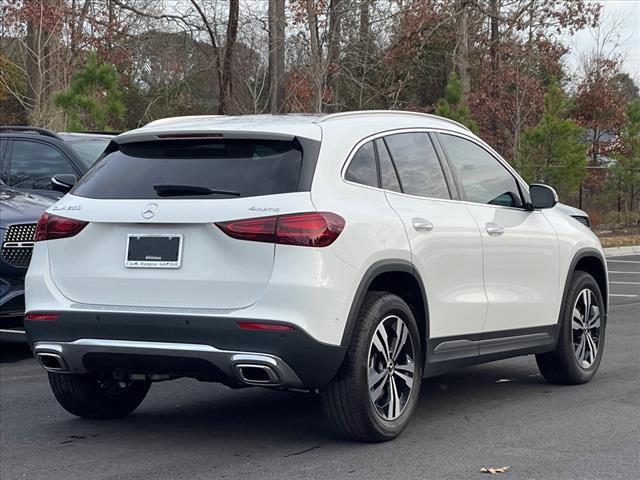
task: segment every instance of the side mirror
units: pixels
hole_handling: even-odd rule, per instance
[[[77,179],[76,175],[72,174],[56,174],[51,179],[51,185],[52,189],[59,192],[66,193],[77,183]]]
[[[529,191],[532,205],[534,209],[544,209],[553,208],[558,202],[558,196],[555,189],[547,185],[541,184],[533,184],[529,186]]]

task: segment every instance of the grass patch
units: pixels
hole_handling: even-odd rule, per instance
[[[640,235],[630,235],[610,236],[599,236],[603,246],[606,248],[611,247],[636,246],[640,246]]]

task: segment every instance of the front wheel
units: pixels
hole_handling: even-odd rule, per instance
[[[121,381],[105,376],[99,376],[91,374],[82,375],[48,372],[50,386],[57,400],[62,407],[73,415],[90,419],[114,419],[126,416],[135,410],[144,399],[150,387],[150,381]]]
[[[384,292],[369,292],[365,297],[344,363],[335,378],[322,392],[322,403],[324,411],[335,430],[353,440],[374,442],[390,440],[398,436],[408,423],[418,400],[422,376],[422,357],[419,333],[415,319],[409,306],[398,296]]]
[[[568,384],[581,384],[590,381],[595,374],[601,361],[604,346],[606,319],[604,302],[599,286],[593,277],[586,272],[576,271],[572,279],[560,320],[558,340],[555,351],[535,356],[541,373],[549,383]]]

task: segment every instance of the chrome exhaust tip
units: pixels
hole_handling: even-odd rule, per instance
[[[68,366],[65,361],[60,355],[54,353],[44,352],[35,354],[37,358],[42,367],[48,371],[55,372],[64,372],[69,370]]]
[[[250,385],[269,386],[277,386],[281,384],[280,378],[275,370],[269,366],[257,364],[236,364],[235,368],[238,375],[243,382]]]

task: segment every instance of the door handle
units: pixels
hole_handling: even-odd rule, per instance
[[[412,220],[412,224],[414,229],[419,232],[427,232],[432,231],[434,227],[433,223],[425,219],[421,218],[413,218]]]
[[[499,236],[503,234],[505,229],[501,226],[497,224],[492,222],[489,222],[485,224],[486,230],[490,236]]]

